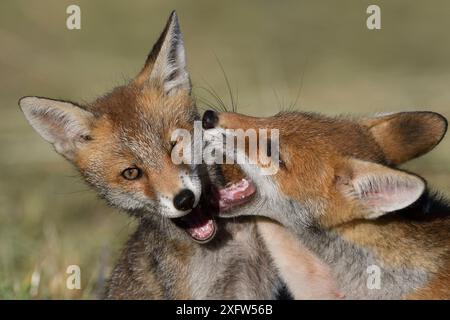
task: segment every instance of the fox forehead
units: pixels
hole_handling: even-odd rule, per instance
[[[305,154],[305,152],[312,152],[321,157],[325,154],[330,155],[330,153],[337,155],[356,157],[360,159],[382,163],[386,162],[383,153],[371,135],[359,125],[350,119],[344,118],[330,118],[317,114],[312,113],[286,112],[274,116],[270,122],[273,128],[278,128],[280,131],[281,148],[286,147],[295,148],[295,153]]]
[[[159,87],[149,87],[132,85],[118,87],[108,94],[98,99],[87,108],[96,115],[99,116],[104,116],[109,119],[116,128],[134,128],[141,129],[143,125],[151,124],[151,128],[155,131],[162,130],[159,128],[164,128],[176,126],[186,126],[186,122],[197,116],[193,100],[187,93],[182,92],[172,96],[167,96]]]
[[[115,154],[119,157],[131,158],[149,166],[157,166],[161,159],[162,154],[167,154],[170,143],[170,138],[173,130],[180,128],[191,130],[197,114],[192,98],[185,94],[180,94],[173,96],[164,95],[158,88],[148,88],[131,85],[116,88],[110,93],[98,99],[86,108],[97,116],[92,131],[93,144],[97,148],[101,146],[104,150]],[[80,154],[81,158],[86,157],[86,154]]]

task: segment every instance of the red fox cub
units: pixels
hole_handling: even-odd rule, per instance
[[[347,299],[450,299],[450,207],[447,201],[427,189],[425,181],[417,175],[395,168],[395,166],[426,153],[439,143],[447,129],[447,120],[440,115],[430,112],[404,112],[357,120],[342,118],[330,118],[316,114],[288,112],[265,118],[257,118],[231,113],[217,113],[208,110],[204,115],[203,122],[207,139],[217,150],[227,153],[232,152],[248,158],[250,153],[245,146],[223,151],[222,137],[232,134],[233,129],[277,129],[279,133],[279,146],[278,171],[272,175],[262,175],[264,166],[259,160],[252,164],[249,160],[240,165],[247,176],[246,189],[251,191],[240,190],[241,194],[253,198],[238,210],[222,211],[221,216],[250,215],[262,215],[277,221],[292,231],[304,246],[313,252],[329,266],[339,289]],[[283,254],[284,246],[278,246],[272,254],[285,280],[290,278],[289,272],[294,268],[289,252]],[[265,242],[281,243],[280,238],[273,232],[265,235]],[[289,289],[294,290],[295,283],[287,281]]]
[[[106,299],[275,299],[281,284],[268,253],[258,235],[253,219],[221,220],[213,218],[212,188],[219,187],[224,183],[219,171],[208,172],[201,166],[175,165],[171,160],[171,149],[175,146],[170,137],[173,130],[180,128],[192,130],[194,121],[200,117],[191,94],[191,85],[186,67],[184,47],[177,16],[172,13],[163,32],[153,47],[141,72],[129,83],[116,88],[93,102],[83,105],[71,102],[35,97],[25,97],[20,100],[19,104],[31,126],[62,155],[77,167],[85,179],[110,205],[128,212],[139,220],[138,229],[128,242],[113,272],[106,291]]]

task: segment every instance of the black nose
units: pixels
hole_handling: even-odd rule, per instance
[[[195,200],[195,196],[193,192],[188,189],[184,189],[178,193],[175,197],[173,202],[176,209],[183,211],[189,210],[193,208]]]
[[[218,117],[216,112],[211,110],[206,110],[203,116],[202,123],[204,129],[210,129],[215,128],[218,122]]]

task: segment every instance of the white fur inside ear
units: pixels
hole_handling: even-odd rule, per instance
[[[399,171],[388,169],[393,173],[370,174],[359,177],[353,181],[354,190],[358,198],[363,202],[364,206],[372,210],[366,218],[375,218],[385,213],[402,209],[414,203],[421,195],[425,189],[425,183],[418,177]]]
[[[171,95],[180,89],[182,89],[190,91],[190,82],[189,75],[186,69],[186,62],[184,45],[177,16],[175,13],[171,16],[170,24],[167,30],[166,36],[160,50],[152,70],[150,77],[151,81],[156,81],[163,85],[164,90],[166,94]]]
[[[77,143],[81,138],[89,135],[89,125],[93,118],[91,113],[71,103],[67,102],[35,97],[24,97],[19,102],[20,106],[25,116],[32,127],[47,141],[53,144],[57,152],[62,154],[68,158],[72,158]]]

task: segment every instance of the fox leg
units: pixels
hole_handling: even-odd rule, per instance
[[[273,260],[275,265],[279,272],[280,276],[284,281],[296,300],[311,299],[340,299],[344,297],[337,289],[329,267],[300,243],[300,241],[291,232],[281,225],[268,219],[263,218],[259,218],[257,222],[258,229]]]

